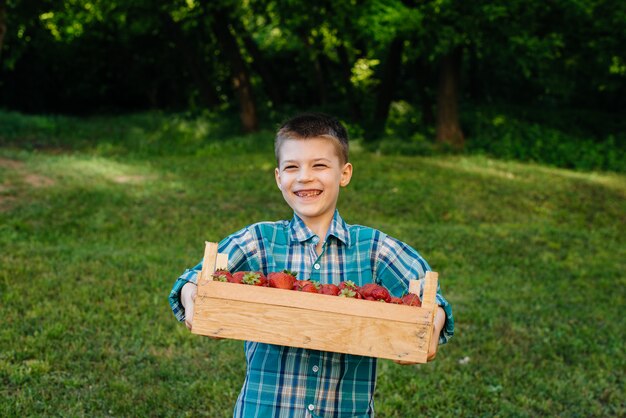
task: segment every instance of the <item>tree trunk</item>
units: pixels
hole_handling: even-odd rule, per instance
[[[249,73],[242,56],[236,39],[230,30],[228,23],[229,19],[229,13],[223,9],[213,11],[213,29],[221,49],[221,50],[229,61],[231,69],[232,81],[240,107],[240,116],[243,128],[246,133],[258,131],[258,116]]]
[[[373,126],[374,130],[373,135],[377,136],[382,134],[388,116],[391,103],[394,97],[396,82],[400,71],[402,60],[402,55],[404,44],[404,39],[397,37],[391,42],[389,49],[383,72],[382,80],[379,86],[374,114]]]
[[[252,68],[261,78],[267,94],[274,106],[280,106],[283,102],[282,92],[273,74],[271,63],[266,60],[255,41],[245,30],[240,22],[237,22],[237,31],[243,42],[245,48],[252,58]]]
[[[455,149],[462,149],[464,144],[464,136],[460,126],[458,110],[459,92],[461,59],[463,51],[461,47],[457,47],[442,58],[440,72],[437,102],[437,112],[436,139],[438,143],[448,145]]]
[[[274,75],[275,73],[272,63],[267,60],[255,41],[246,30],[241,20],[238,18],[232,20],[232,28],[241,40],[245,49],[250,55],[252,59],[251,66],[253,70],[261,77],[266,94],[274,105],[279,106],[284,102],[283,97],[282,90]]]

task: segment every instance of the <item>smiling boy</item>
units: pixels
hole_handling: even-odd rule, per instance
[[[345,223],[336,208],[341,187],[348,186],[354,169],[348,159],[348,136],[344,127],[334,118],[320,114],[303,114],[289,120],[278,131],[275,144],[277,164],[275,179],[284,199],[294,212],[292,221],[262,222],[251,225],[220,241],[219,252],[229,254],[228,269],[232,271],[255,270],[265,273],[287,269],[297,272],[301,278],[337,284],[341,281],[353,280],[358,286],[374,282],[384,285],[394,297],[407,293],[409,278],[422,278],[430,268],[424,259],[411,247],[373,228]],[[234,417],[372,417],[374,413],[373,397],[376,379],[376,358],[366,357],[250,342],[244,342],[247,365],[246,377],[235,407]],[[193,302],[196,292],[195,282],[202,265],[198,265],[184,273],[176,282],[170,294],[170,303],[177,318],[191,328],[193,321]],[[433,342],[429,350],[429,358],[434,359],[438,343],[445,343],[453,335],[454,325],[450,306],[438,291]]]

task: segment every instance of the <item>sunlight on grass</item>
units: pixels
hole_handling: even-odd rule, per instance
[[[446,169],[477,174],[509,180],[528,182],[535,182],[547,177],[553,182],[558,179],[582,181],[603,186],[617,190],[626,191],[626,181],[622,175],[611,173],[602,173],[594,172],[584,173],[565,169],[549,167],[536,164],[501,161],[478,156],[473,157],[461,157],[424,159],[426,164],[439,166]]]
[[[75,156],[62,156],[61,158],[49,159],[40,163],[49,170],[52,175],[65,181],[75,184],[79,184],[89,187],[96,187],[109,186],[112,184],[124,184],[139,185],[155,181],[158,177],[157,173],[152,170],[145,164],[134,164],[124,163],[101,157]]]

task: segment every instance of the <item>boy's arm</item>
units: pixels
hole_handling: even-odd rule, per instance
[[[175,282],[169,296],[169,303],[174,314],[179,322],[184,322],[190,330],[193,319],[193,311],[195,296],[197,292],[197,278],[202,268],[202,261],[191,269],[187,269]],[[219,245],[219,252],[229,254],[228,265],[228,270],[232,272],[242,270],[250,269],[248,262],[249,255],[254,253],[253,248],[246,249],[246,245],[254,246],[255,240],[247,227],[221,241]]]
[[[409,283],[408,278],[424,278],[426,271],[432,270],[428,264],[417,251],[406,244],[388,236],[384,236],[378,249],[376,268],[376,281],[384,285],[395,296],[401,296],[408,291]],[[441,293],[439,282],[437,286],[436,303],[438,307],[435,313],[433,330],[434,334],[432,338],[428,352],[428,361],[435,358],[438,345],[446,343],[454,333],[454,321],[450,304]]]
[[[169,295],[169,303],[174,314],[177,320],[181,322],[185,321],[186,317],[186,309],[185,305],[188,301],[187,299],[183,304],[182,291],[188,283],[195,285],[197,282],[197,277],[202,267],[202,262],[201,262],[191,269],[187,269],[176,281]],[[191,305],[191,312],[193,312],[193,305]]]

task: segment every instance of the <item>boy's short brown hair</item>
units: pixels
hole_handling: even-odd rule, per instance
[[[337,118],[321,113],[302,113],[284,122],[277,132],[275,140],[275,152],[277,164],[279,161],[279,153],[280,147],[285,140],[290,139],[295,139],[300,140],[316,138],[327,138],[333,140],[337,149],[338,155],[343,165],[348,162],[349,141],[347,132],[345,128]]]

